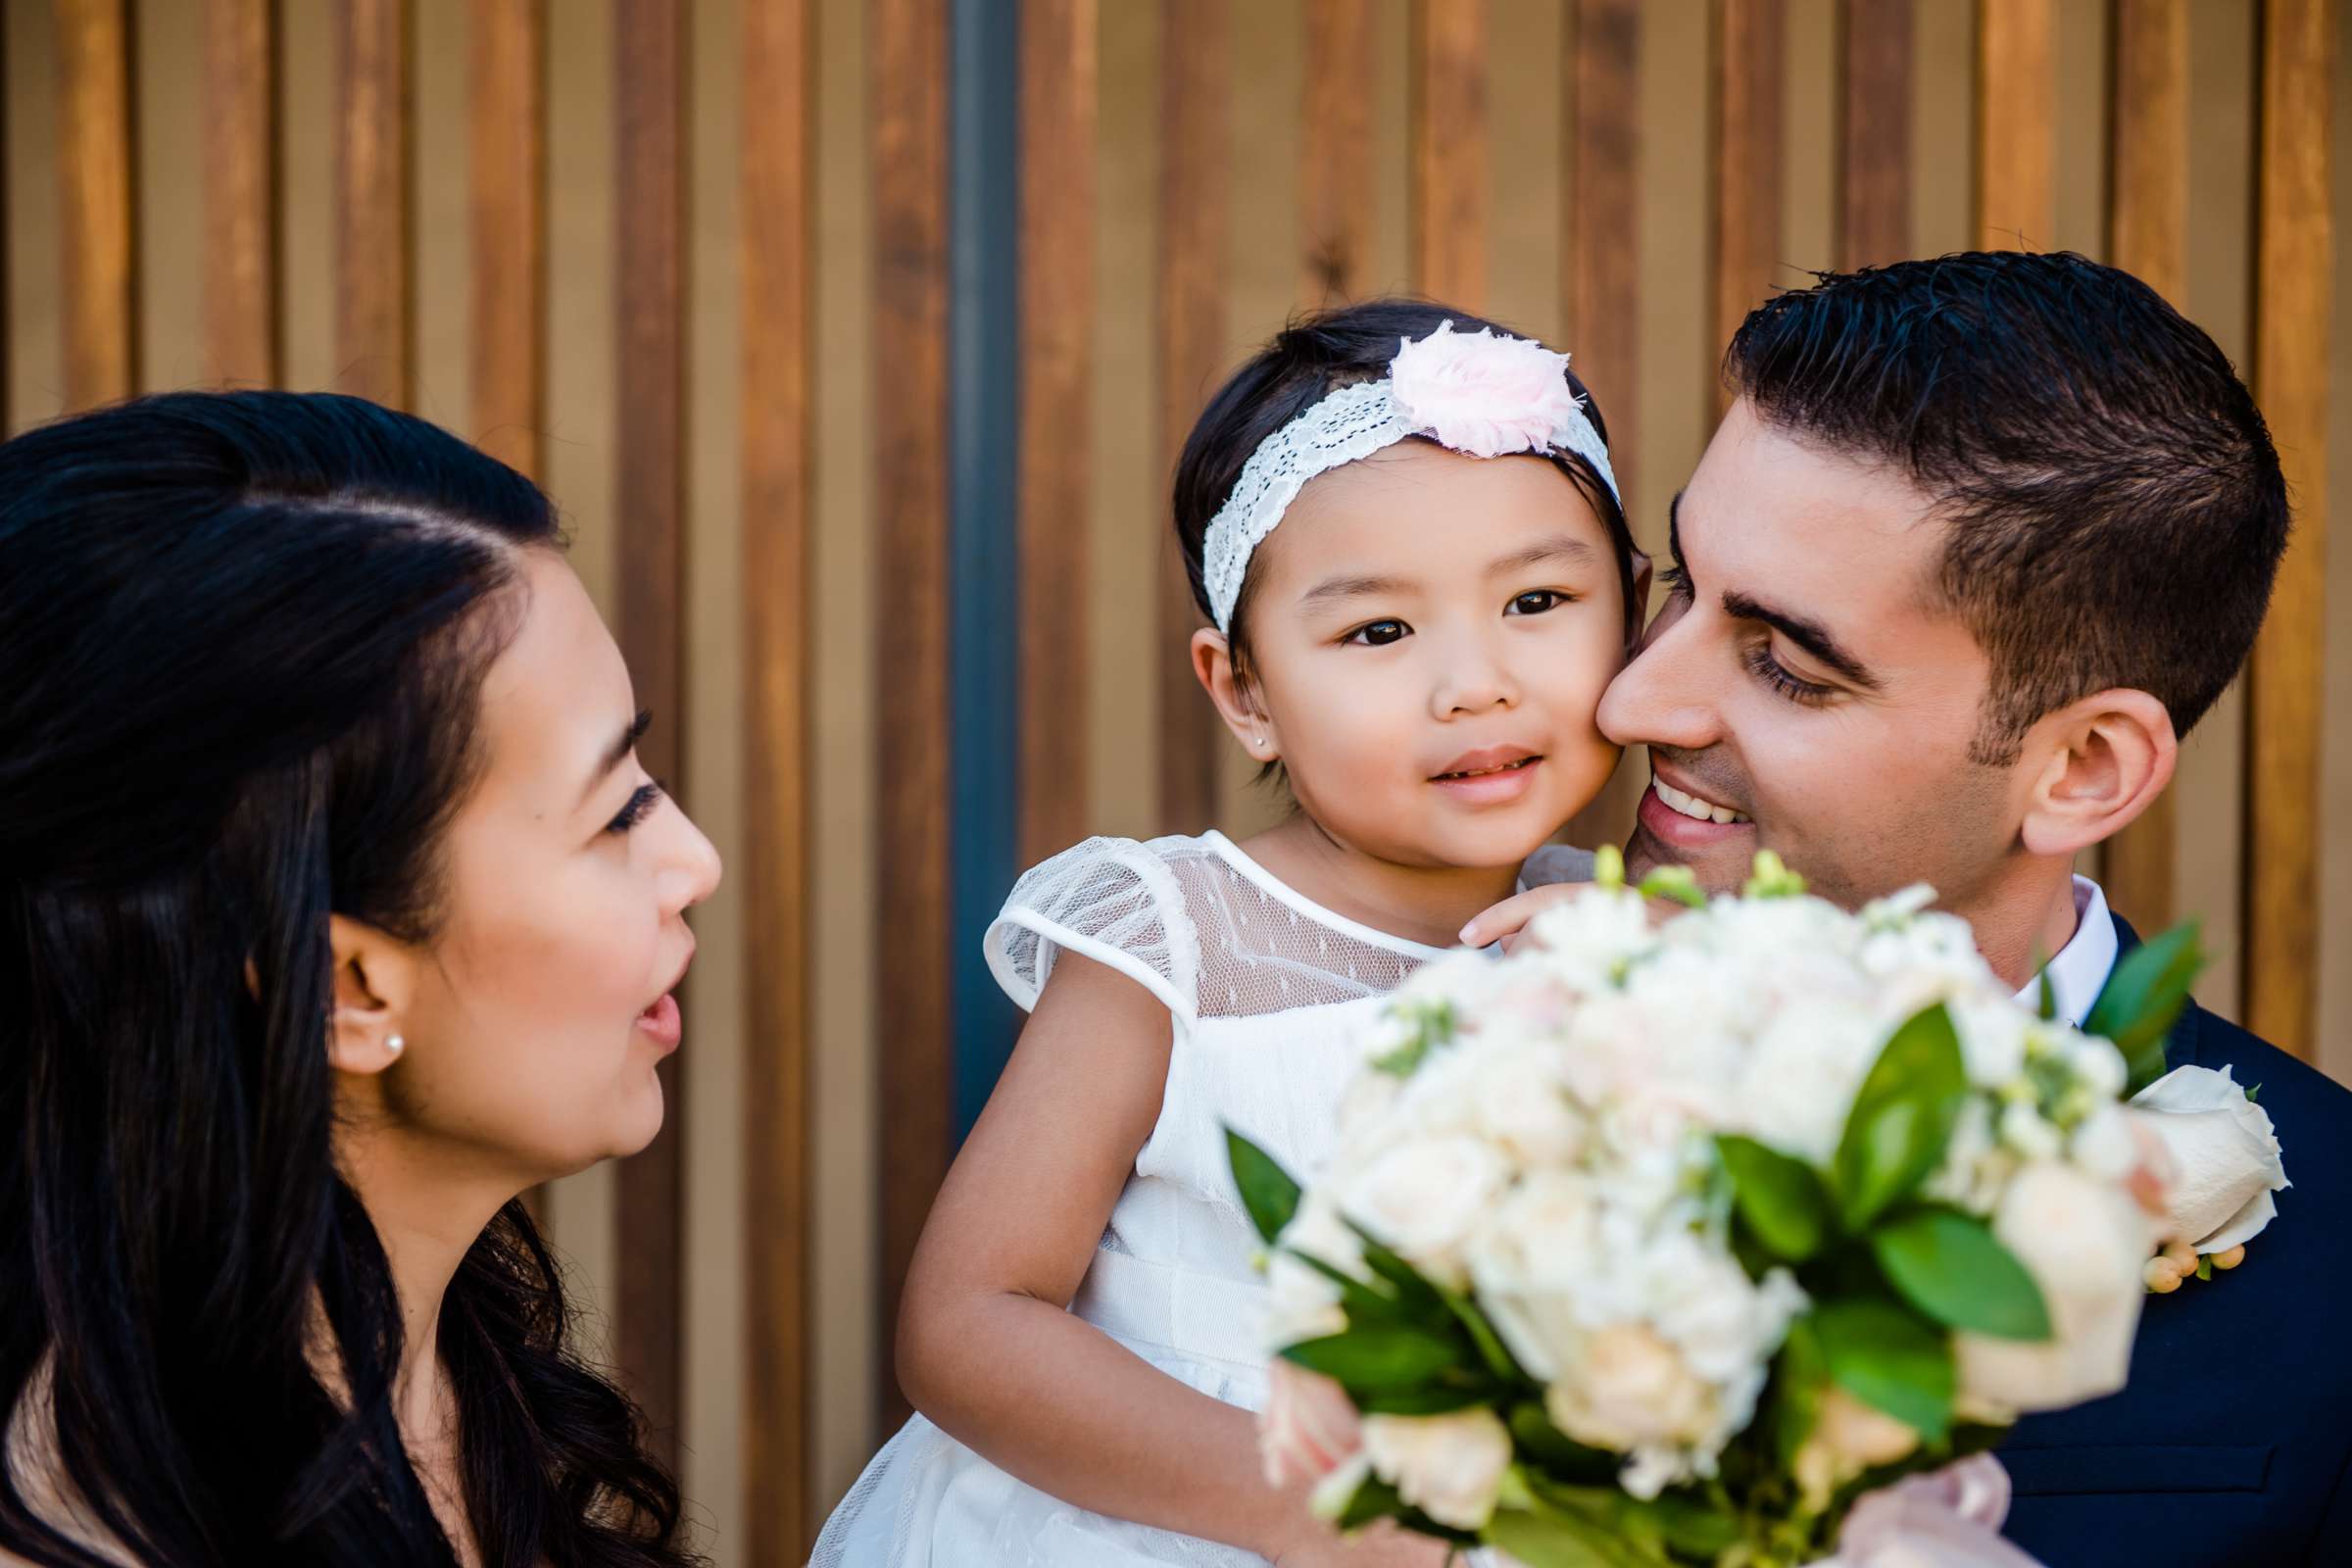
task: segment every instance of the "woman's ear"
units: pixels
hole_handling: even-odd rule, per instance
[[[2168,709],[2152,694],[2132,689],[2114,689],[2090,695],[2043,718],[2028,738],[2028,758],[2038,757],[2021,829],[2026,849],[2039,856],[2069,856],[2110,838],[2140,816],[2173,778],[2180,750]]]
[[[339,1072],[366,1075],[380,1073],[399,1059],[407,1046],[400,1019],[413,999],[416,965],[408,948],[374,927],[340,915],[329,915],[329,932],[333,962],[333,995],[328,1045],[330,1065]]]
[[[1280,739],[1271,720],[1258,702],[1254,691],[1236,669],[1227,636],[1205,626],[1194,633],[1190,649],[1196,674],[1227,728],[1252,759],[1262,764],[1279,760]]]

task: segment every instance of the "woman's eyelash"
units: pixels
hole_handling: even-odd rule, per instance
[[[607,831],[615,834],[625,834],[643,821],[662,798],[664,792],[663,786],[656,781],[641,786],[633,793],[621,810],[607,826]]]
[[[1527,591],[1514,596],[1506,612],[1524,615],[1541,614],[1575,602],[1575,595],[1556,589],[1541,589]],[[1540,601],[1534,608],[1525,608],[1528,601]]]
[[[1376,647],[1390,646],[1409,633],[1409,628],[1401,621],[1391,618],[1369,622],[1350,631],[1341,639],[1344,644]],[[1374,635],[1385,631],[1388,635]]]
[[[1672,595],[1687,596],[1691,592],[1690,573],[1680,563],[1674,563],[1665,566],[1660,573],[1660,579]]]
[[[1807,705],[1821,705],[1835,695],[1833,689],[1795,677],[1773,657],[1767,644],[1758,643],[1745,654],[1745,662],[1750,672],[1791,701]]]

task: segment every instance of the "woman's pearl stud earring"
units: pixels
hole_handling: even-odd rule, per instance
[[[404,1051],[406,1042],[403,1036],[395,1034],[386,1039],[386,1047],[389,1054],[396,1056]]]

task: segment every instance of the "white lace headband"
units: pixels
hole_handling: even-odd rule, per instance
[[[1623,507],[1604,444],[1565,377],[1570,356],[1483,328],[1476,334],[1455,334],[1449,319],[1421,341],[1402,341],[1386,378],[1338,388],[1264,440],[1249,458],[1233,493],[1210,524],[1203,539],[1203,575],[1217,630],[1228,633],[1250,559],[1310,478],[1414,435],[1426,436],[1456,452],[1486,459],[1518,452],[1565,452],[1585,457]]]

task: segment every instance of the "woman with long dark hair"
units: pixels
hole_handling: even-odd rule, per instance
[[[515,1196],[534,1184],[644,1147],[663,1114],[655,1064],[680,1038],[674,991],[694,948],[682,914],[716,885],[717,856],[634,760],[643,722],[620,656],[564,557],[551,506],[526,479],[430,425],[352,398],[255,392],[159,396],[44,427],[0,445],[0,1560],[72,1565],[688,1564],[675,1483],[646,1453],[633,1407],[575,1352],[556,1266]]]

